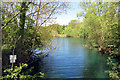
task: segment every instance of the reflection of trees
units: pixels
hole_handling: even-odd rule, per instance
[[[35,62],[28,67],[30,68],[34,67],[31,72],[31,75],[33,75],[39,72],[43,72],[45,64],[41,58],[40,60]]]
[[[68,40],[69,44],[77,46],[77,45],[80,46],[81,44],[81,46],[85,44],[86,40],[82,38],[70,38],[70,40]]]
[[[88,59],[86,63],[84,64],[86,64],[86,68],[87,70],[83,72],[83,75],[88,78],[106,78],[107,76],[106,72],[105,74],[104,71],[106,67],[107,69],[106,61],[105,60],[105,56],[104,59],[102,55],[100,55],[96,54],[96,51],[91,50],[87,50],[86,55],[86,59]]]

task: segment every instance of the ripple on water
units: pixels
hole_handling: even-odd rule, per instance
[[[88,48],[85,48],[81,45],[80,40],[81,39],[67,38],[57,38],[56,41],[57,44],[55,44],[61,46],[59,47],[54,51],[52,52],[51,53],[48,57],[46,57],[42,60],[43,62],[43,64],[38,66],[42,66],[41,68],[42,72],[46,73],[45,74],[45,77],[50,78],[108,78],[108,74],[104,73],[104,68],[107,68],[107,65],[105,64],[106,60],[104,56],[103,56],[101,60],[101,58],[96,51],[87,49]]]

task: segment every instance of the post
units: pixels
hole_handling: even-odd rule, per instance
[[[14,70],[14,64],[17,58],[16,55],[11,55],[9,56],[10,60],[10,64],[11,62],[12,64],[11,68]]]

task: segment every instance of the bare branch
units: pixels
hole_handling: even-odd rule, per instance
[[[19,14],[22,12],[20,11],[16,14],[9,20],[7,22],[1,29],[3,29],[7,26],[9,22]]]
[[[32,48],[34,48],[35,40],[36,35],[37,31],[36,33],[37,30],[37,27],[39,14],[40,9],[41,5],[41,3],[40,1],[38,8],[37,17],[35,26],[34,33],[33,43]]]
[[[51,14],[47,17],[47,19],[42,22],[40,26],[42,26],[42,24],[44,24],[51,16],[59,4],[59,2],[56,7],[52,10]]]
[[[7,26],[9,22],[19,14],[23,11],[22,10],[20,11],[16,14],[9,20],[7,22],[1,29],[3,29]],[[30,2],[26,5],[28,6],[30,3]]]
[[[27,15],[28,16],[29,16],[36,13],[37,12],[39,11],[37,9],[36,11]],[[43,8],[50,3],[46,3],[42,8]]]

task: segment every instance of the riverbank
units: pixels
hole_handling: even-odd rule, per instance
[[[80,36],[74,36],[63,34],[58,34],[54,36],[57,37],[62,37],[60,38],[65,37],[67,38],[68,37],[76,38],[80,38]]]
[[[97,49],[101,54],[105,54],[110,55],[111,53],[110,54],[111,49],[108,47],[104,47],[100,45],[101,46],[97,45],[99,46],[90,46],[87,44],[83,45],[83,46],[90,49]],[[62,37],[66,38],[70,38],[68,37],[75,38],[82,38],[79,36],[69,36],[65,34],[58,34],[54,37],[59,37],[64,38]]]

